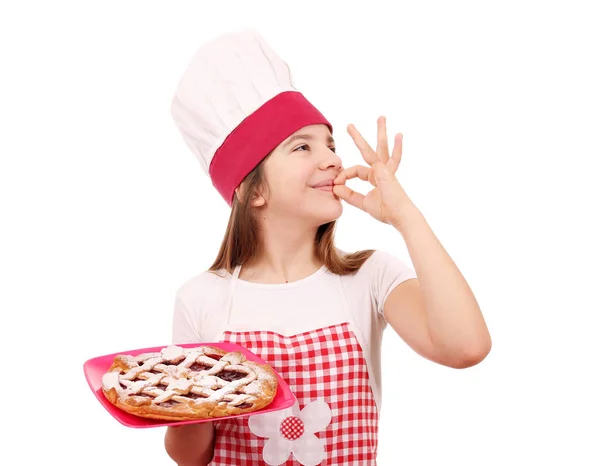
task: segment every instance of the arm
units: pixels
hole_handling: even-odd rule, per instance
[[[397,286],[390,294],[385,304],[384,314],[386,319],[398,334],[418,353],[427,358],[444,365],[455,368],[464,368],[472,366],[484,359],[491,349],[491,338],[478,304],[470,288],[461,273],[434,234],[418,209],[414,207],[405,213],[404,222],[394,225],[405,241],[419,280],[410,280]]]
[[[164,441],[166,451],[173,461],[179,466],[207,466],[211,461],[214,455],[214,444],[215,436],[213,422],[209,421],[195,424],[189,424],[177,427],[168,427],[166,432]]]
[[[478,304],[468,284],[427,223],[424,217],[409,198],[395,175],[401,162],[403,136],[399,132],[394,139],[394,147],[390,157],[385,117],[378,118],[377,145],[374,151],[353,125],[348,125],[348,131],[369,167],[359,165],[343,170],[334,181],[334,193],[350,204],[366,212],[379,221],[392,225],[397,229],[406,244],[418,278],[396,286],[384,304],[383,314],[388,323],[420,354],[450,367],[463,368],[474,365],[484,359],[491,349],[491,338]],[[345,185],[346,181],[355,178],[369,182],[374,188],[365,195],[354,191]]]
[[[178,466],[205,466],[210,463],[214,455],[214,442],[215,438],[214,425],[212,421],[187,424],[175,427],[168,427],[164,439],[164,445],[167,453]],[[202,330],[199,325],[202,320],[201,312],[202,308],[194,299],[196,293],[202,293],[202,288],[198,289],[198,283],[188,283],[177,290],[174,306],[173,318],[172,337],[173,344],[188,343],[195,343],[203,341]]]

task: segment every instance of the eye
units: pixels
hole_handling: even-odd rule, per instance
[[[299,146],[292,151],[299,151],[300,149],[304,150],[304,147],[306,150],[310,150],[310,147],[306,144],[302,144],[304,145]],[[330,150],[335,153],[336,152],[336,148],[334,147],[329,147]]]
[[[310,147],[308,147],[308,144],[302,144],[302,145],[295,148],[292,152],[296,152],[299,149],[305,148],[309,150],[310,150]],[[335,152],[335,147],[331,147],[328,149],[332,152]]]

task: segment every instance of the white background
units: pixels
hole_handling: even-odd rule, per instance
[[[589,2],[371,2],[322,2],[5,2],[0,9],[0,88],[1,316],[3,433],[0,464],[173,465],[163,449],[163,429],[133,429],[122,426],[103,409],[86,384],[81,366],[89,358],[118,351],[170,343],[171,312],[177,287],[212,264],[225,229],[228,209],[177,132],[168,110],[178,79],[199,45],[216,35],[243,27],[256,27],[293,69],[296,86],[333,122],[338,149],[347,167],[362,162],[344,127],[351,121],[374,143],[377,116],[387,115],[390,135],[404,133],[404,154],[398,177],[474,290],[493,338],[493,350],[481,364],[465,370],[449,369],[419,357],[388,326],[383,347],[384,398],[380,427],[379,465],[599,465],[598,331],[598,158],[600,154],[600,18]],[[346,251],[375,247],[411,260],[397,231],[346,205],[338,228],[337,245]]]

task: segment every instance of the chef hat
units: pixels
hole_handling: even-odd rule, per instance
[[[199,161],[215,187],[230,206],[236,189],[248,174],[280,143],[302,127],[313,124],[326,124],[332,132],[332,126],[319,111],[294,87],[289,67],[269,46],[257,32],[250,28],[241,31],[222,35],[201,46],[192,59],[179,82],[171,106],[171,112],[177,126],[187,144]]]

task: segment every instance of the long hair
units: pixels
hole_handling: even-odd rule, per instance
[[[209,269],[210,272],[216,272],[223,269],[231,274],[236,266],[251,261],[259,252],[259,228],[251,205],[251,201],[256,193],[265,186],[264,164],[271,154],[268,154],[253,170],[244,180],[240,198],[234,194],[231,213],[223,240],[216,259]],[[334,274],[347,275],[355,273],[375,251],[371,250],[364,250],[342,256],[334,246],[335,220],[319,227],[316,234],[315,242],[317,258]]]

